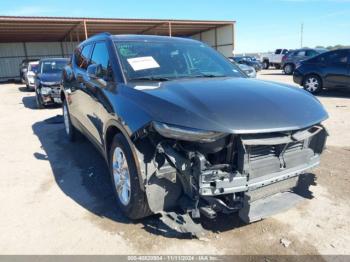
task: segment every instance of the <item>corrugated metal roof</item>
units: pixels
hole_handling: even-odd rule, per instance
[[[236,21],[218,21],[196,20],[176,20],[154,19],[128,19],[106,18],[67,17],[35,17],[13,16],[0,16],[0,42],[27,42],[50,41],[75,41],[79,39],[80,41],[85,39],[85,25],[88,36],[103,32],[109,32],[112,34],[146,34],[167,35],[171,32],[172,36],[188,36],[192,35],[215,28],[228,25],[232,25]]]

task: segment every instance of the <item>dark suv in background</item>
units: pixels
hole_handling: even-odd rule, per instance
[[[40,109],[45,107],[47,105],[57,103],[61,103],[61,99],[60,92],[61,94],[62,73],[64,66],[66,66],[70,59],[64,58],[46,58],[40,60],[35,78],[35,91],[37,107]]]
[[[308,59],[320,54],[329,51],[326,49],[316,48],[318,49],[302,48],[304,49],[300,49],[289,51],[282,59],[282,68],[285,74],[289,75],[293,74],[294,70],[301,61]]]
[[[330,51],[317,56],[307,60],[300,62],[300,65],[295,69],[293,77],[294,81],[295,82],[304,87],[304,89],[314,94],[318,93],[324,88],[350,88],[350,49],[340,49],[338,50]]]
[[[261,70],[262,70],[262,65],[261,61],[257,60],[255,57],[249,56],[235,56],[233,57],[229,57],[229,59],[231,59],[235,61],[236,63],[240,64],[244,64],[249,66],[254,67],[255,71],[257,72]]]

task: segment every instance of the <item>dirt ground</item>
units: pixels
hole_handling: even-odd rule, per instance
[[[244,226],[235,215],[218,217],[216,221],[203,221],[203,225],[209,231],[207,238],[200,240],[172,235],[162,230],[162,226],[157,217],[152,217],[135,223],[122,216],[114,204],[106,166],[102,158],[88,141],[83,139],[71,144],[65,138],[63,123],[47,120],[61,113],[61,109],[56,107],[43,110],[36,110],[34,93],[24,91],[23,85],[13,84],[0,84],[0,201],[1,205],[0,228],[0,254],[193,254],[266,254],[350,254],[350,108],[350,91],[329,91],[318,97],[329,113],[330,117],[325,124],[330,134],[327,148],[322,158],[321,166],[304,175],[302,180],[311,187],[304,189],[305,200],[294,208],[259,222]],[[282,74],[277,69],[260,72],[258,78],[266,80],[277,81],[293,84],[291,78]],[[281,244],[281,239],[291,244],[287,247]]]

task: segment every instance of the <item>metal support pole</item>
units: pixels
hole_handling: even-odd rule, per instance
[[[84,25],[85,39],[89,38],[88,37],[87,29],[86,20],[83,21]]]
[[[79,26],[76,30],[76,35],[77,41],[79,44],[80,40],[79,31]]]
[[[170,21],[168,25],[169,25],[169,36],[172,37],[172,26]]]
[[[64,46],[63,42],[62,41],[60,42],[61,48],[62,57],[65,57]],[[66,42],[66,39],[64,39],[64,42]]]
[[[25,56],[25,59],[28,59],[28,54],[26,44],[27,43],[23,42],[23,48]]]
[[[214,31],[215,35],[215,40],[214,45],[215,43],[215,49],[218,50],[218,46],[217,33],[217,28],[216,26]]]

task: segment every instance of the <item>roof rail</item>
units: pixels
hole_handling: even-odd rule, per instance
[[[103,32],[99,33],[92,36],[101,36],[105,35],[106,36],[110,36],[112,35],[108,32]]]

